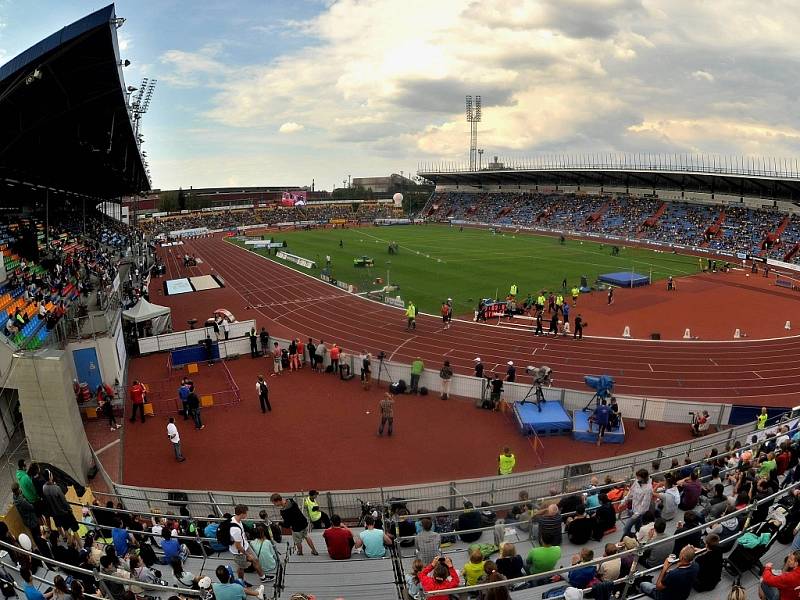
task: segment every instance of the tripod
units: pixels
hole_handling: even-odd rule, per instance
[[[395,383],[392,378],[390,370],[385,366],[384,361],[385,356],[383,352],[378,355],[379,361],[379,368],[377,376],[378,384],[379,386],[380,384],[382,371],[386,371],[390,386]]]
[[[602,400],[609,398],[610,394],[611,393],[603,391],[603,392],[597,391],[590,399],[582,410],[583,413],[589,411],[589,408],[592,403],[595,402],[595,406],[599,406]]]
[[[542,410],[541,406],[545,401],[541,383],[535,382],[529,389],[524,397],[519,404],[523,405],[529,401],[534,402],[537,406],[540,413]],[[532,395],[534,396],[534,400],[528,400]]]

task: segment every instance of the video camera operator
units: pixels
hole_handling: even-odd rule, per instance
[[[708,430],[710,424],[709,421],[709,413],[704,410],[701,412],[691,412],[690,414],[692,418],[691,427],[692,434],[695,436],[703,435],[704,432]]]

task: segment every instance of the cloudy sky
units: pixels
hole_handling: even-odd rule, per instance
[[[311,185],[327,190],[347,177],[415,171],[420,161],[466,161],[469,131],[463,113],[464,94],[481,94],[484,107],[478,142],[488,156],[531,157],[541,153],[630,152],[688,152],[796,157],[800,154],[800,113],[798,106],[800,59],[800,15],[796,0],[485,0],[473,3],[463,0],[119,0],[116,13],[128,20],[119,32],[123,56],[133,61],[125,76],[133,85],[144,76],[158,79],[158,86],[143,127],[155,187],[238,185]],[[104,4],[86,0],[0,0],[0,63],[49,34]]]

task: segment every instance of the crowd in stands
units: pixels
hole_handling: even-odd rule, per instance
[[[257,224],[272,225],[302,221],[316,221],[322,223],[341,221],[367,223],[379,218],[390,218],[396,216],[393,207],[387,204],[367,203],[354,204],[349,203],[309,203],[301,206],[289,207],[278,205],[262,208],[195,212],[178,216],[168,216],[149,219],[139,219],[138,226],[147,235],[155,235],[179,230],[205,227],[209,229],[228,229],[241,226]]]
[[[395,551],[407,563],[405,581],[409,598],[418,598],[421,592],[452,590],[481,583],[506,583],[475,595],[486,600],[509,598],[509,591],[537,587],[552,593],[553,585],[566,598],[582,598],[581,591],[591,589],[594,598],[608,597],[625,586],[623,578],[634,572],[638,590],[656,599],[686,599],[696,592],[713,591],[723,598],[723,569],[740,573],[758,567],[765,598],[793,598],[800,579],[800,534],[794,535],[800,520],[800,488],[788,487],[800,481],[800,432],[784,424],[746,445],[737,442],[723,450],[711,449],[700,462],[674,460],[667,470],[656,460],[651,470],[640,468],[632,481],[592,478],[590,484],[534,502],[523,490],[517,503],[499,506],[465,500],[462,510],[419,510],[414,516],[399,499],[383,512],[376,511],[363,515],[357,531],[346,526],[340,516],[323,512],[316,489],[300,500],[271,495],[272,511],[260,510],[257,518],[242,504],[221,518],[195,519],[183,503],[178,515],[137,515],[112,502],[85,507],[79,523],[51,472],[20,460],[13,491],[15,507],[30,534],[14,536],[5,523],[0,523],[0,541],[11,545],[9,557],[17,564],[23,580],[30,582],[41,562],[13,548],[24,548],[69,565],[120,577],[125,583],[103,582],[115,600],[130,600],[148,594],[139,584],[173,585],[196,590],[206,599],[211,589],[217,599],[263,597],[264,585],[277,575],[282,537],[294,555],[327,553],[331,560],[342,561],[361,555],[367,559],[385,558]],[[84,594],[102,593],[94,576],[66,571],[58,573],[53,587],[80,600]],[[757,562],[774,543],[790,545],[782,571]],[[192,573],[187,559],[218,555],[219,565],[201,566],[214,574]],[[310,534],[320,529],[325,548],[318,550]],[[530,550],[520,553],[516,545],[527,539],[533,540]],[[247,583],[248,572],[261,581]]]
[[[437,192],[423,211],[422,216],[431,220],[462,220],[510,226],[531,226],[560,231],[603,233],[628,238],[689,245],[731,252],[742,252],[783,260],[800,242],[800,216],[788,216],[775,210],[699,204],[634,197],[621,194],[590,195],[574,193],[536,192],[500,193]],[[786,217],[787,223],[776,244],[763,244],[768,237],[777,235]],[[789,258],[794,262],[800,261],[800,251]]]
[[[58,322],[74,306],[78,315],[87,313],[92,298],[96,297],[101,305],[117,274],[123,252],[130,244],[132,235],[125,224],[97,216],[86,218],[70,213],[64,213],[53,219],[47,233],[43,221],[26,218],[15,219],[10,217],[3,225],[3,258],[5,263],[7,279],[0,289],[0,328],[7,338],[19,345],[32,350],[43,345]],[[23,231],[33,231],[38,257],[35,261],[17,254]]]

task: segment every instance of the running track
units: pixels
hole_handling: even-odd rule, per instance
[[[320,338],[354,352],[385,352],[392,360],[408,363],[419,355],[429,368],[438,368],[446,358],[457,372],[472,374],[473,359],[479,355],[488,369],[504,373],[508,359],[518,366],[518,382],[526,365],[547,365],[554,369],[556,386],[587,390],[582,377],[604,373],[616,379],[615,393],[643,397],[780,406],[800,405],[800,337],[729,342],[659,342],[585,337],[581,342],[568,338],[534,338],[530,332],[457,321],[450,330],[442,330],[440,318],[422,315],[418,318],[416,332],[406,332],[403,311],[360,298],[226,242],[221,236],[185,241],[185,246],[159,250],[168,266],[167,278],[214,273],[224,278],[227,288],[157,299],[162,279],[154,280],[151,289],[151,300],[171,306],[176,330],[191,316],[202,322],[215,308],[228,307],[240,319],[255,318],[277,337]],[[203,263],[187,272],[178,258],[183,252],[194,253]]]

